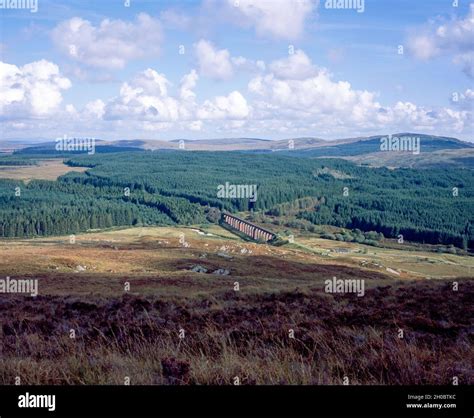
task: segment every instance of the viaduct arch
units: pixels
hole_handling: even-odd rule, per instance
[[[276,234],[270,231],[230,214],[224,213],[222,216],[222,221],[234,229],[244,234],[253,239],[267,242],[275,238],[276,238]]]

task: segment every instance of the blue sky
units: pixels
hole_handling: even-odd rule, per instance
[[[473,141],[474,3],[460,0],[455,7],[452,0],[413,1],[409,0],[322,1],[310,0],[142,0],[127,0],[79,1],[37,0],[38,11],[10,8],[7,0],[0,2],[1,33],[0,102],[1,138],[55,138],[61,136],[91,136],[107,139],[153,139],[239,137],[283,138],[314,136],[328,139],[405,131],[447,135]]]

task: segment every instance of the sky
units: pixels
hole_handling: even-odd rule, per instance
[[[329,139],[406,132],[451,136],[474,142],[473,104],[474,100],[474,2],[465,0],[144,0],[0,0],[0,139],[79,137],[110,139],[186,139],[249,137],[274,139],[309,137]]]

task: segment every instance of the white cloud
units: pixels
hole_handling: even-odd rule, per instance
[[[427,27],[419,31],[413,35],[408,39],[408,49],[416,58],[426,60],[441,55],[452,55],[454,63],[462,66],[463,71],[470,77],[474,78],[474,3],[470,3],[468,15],[463,19],[454,19],[446,23],[437,26],[432,23]]]
[[[45,117],[55,112],[58,108],[62,101],[62,91],[71,87],[70,80],[62,76],[57,65],[45,60],[39,60],[20,67],[2,62],[0,62],[0,115],[5,118],[15,118],[20,119],[32,117]]]
[[[261,60],[256,61],[240,56],[236,57],[232,57],[231,60],[234,67],[235,68],[239,70],[243,70],[247,71],[252,72],[264,71],[266,67],[265,62]]]
[[[236,24],[254,27],[257,34],[263,37],[268,36],[273,38],[291,40],[297,39],[302,35],[306,21],[316,9],[320,2],[316,0],[227,0],[226,4],[228,12]]]
[[[227,96],[218,96],[205,101],[201,106],[196,101],[196,95],[193,90],[198,79],[197,71],[193,70],[181,79],[178,95],[174,96],[169,93],[170,83],[165,76],[150,68],[138,74],[131,82],[126,82],[121,86],[119,96],[111,100],[105,107],[104,119],[109,120],[135,120],[149,122],[148,126],[159,123],[171,123],[186,122],[189,129],[198,130],[202,128],[202,121],[209,120],[237,119],[246,118],[250,111],[245,98],[237,91],[233,91]]]
[[[368,109],[373,109],[379,106],[375,99],[375,94],[365,91],[353,90],[348,82],[342,81],[336,82],[331,79],[331,75],[325,69],[317,69],[303,51],[299,50],[293,55],[269,64],[270,72],[264,75],[257,76],[250,81],[248,87],[250,92],[255,94],[260,100],[259,107],[264,114],[268,113],[293,118],[321,115],[336,114],[354,122],[360,121]]]
[[[209,41],[202,39],[194,45],[200,75],[217,80],[228,80],[233,77],[234,73],[237,71],[245,71],[254,73],[264,71],[266,67],[264,61],[260,60],[255,61],[241,56],[233,57],[227,49],[218,49]]]
[[[465,105],[472,102],[473,94],[469,88],[460,96],[464,105],[440,108],[421,107],[409,101],[400,101],[388,106],[379,103],[377,92],[353,88],[348,81],[338,80],[324,68],[318,68],[302,50],[298,50],[292,55],[272,62],[266,66],[267,70],[253,77],[248,84],[248,97],[237,90],[198,102],[195,89],[199,77],[194,69],[182,77],[179,85],[174,87],[164,74],[148,69],[138,74],[135,78],[121,86],[119,95],[104,105],[101,101],[92,102],[82,111],[81,116],[97,120],[103,115],[103,124],[113,123],[117,129],[122,129],[125,122],[129,128],[146,131],[167,131],[176,130],[192,132],[209,132],[213,134],[241,134],[245,132],[258,134],[275,132],[288,135],[307,134],[330,137],[346,136],[348,132],[354,135],[371,134],[388,131],[414,131],[438,133],[465,133],[472,129],[472,110]],[[239,59],[239,65],[245,65],[245,59]]]
[[[105,104],[101,99],[97,99],[86,104],[85,108],[84,109],[84,113],[88,116],[94,117],[101,120],[105,113]]]
[[[233,91],[227,96],[218,96],[211,100],[206,100],[200,108],[198,109],[197,114],[198,119],[202,119],[206,120],[213,119],[244,119],[248,117],[250,112],[250,109],[246,100],[239,91]]]
[[[197,83],[199,76],[194,68],[190,73],[186,74],[181,80],[180,96],[182,100],[187,101],[192,101],[196,98],[196,94],[193,90]]]
[[[195,46],[195,50],[198,62],[199,72],[201,75],[215,79],[222,80],[230,79],[233,75],[233,69],[229,51],[225,49],[218,50],[211,42],[201,39]]]
[[[164,131],[169,129],[174,125],[168,122],[152,122],[146,121],[140,124],[140,129],[144,130],[145,131]]]
[[[274,76],[284,79],[303,79],[308,78],[316,74],[317,70],[307,55],[301,50],[296,50],[294,54],[289,55],[289,57],[272,62],[269,69],[276,75]]]
[[[188,124],[188,128],[192,131],[201,131],[203,126],[203,122],[199,120],[195,120],[197,121],[193,121]]]
[[[436,44],[436,40],[432,36],[424,35],[421,35],[411,38],[408,46],[410,51],[415,57],[419,59],[424,60],[430,59],[436,56],[440,53],[440,49]]]
[[[122,69],[129,60],[150,56],[158,56],[163,37],[161,25],[159,21],[142,12],[136,18],[135,22],[127,22],[120,20],[105,19],[97,27],[86,20],[76,17],[61,23],[52,30],[52,40],[62,52],[77,63],[97,68],[112,69]]]
[[[77,111],[74,105],[70,104],[67,104],[65,107],[65,111],[70,114],[72,115],[76,115],[77,113]]]
[[[104,117],[107,119],[132,119],[145,120],[157,122],[167,122],[179,120],[182,115],[187,113],[179,100],[168,95],[168,88],[171,84],[164,75],[157,72],[151,69],[147,69],[136,76],[131,82],[127,82],[122,85],[120,89],[120,95],[107,104]]]
[[[70,82],[61,75],[56,65],[43,61],[18,67],[2,63],[0,67],[1,88],[0,101],[6,129],[15,132],[51,132],[55,135],[92,135],[96,137],[141,135],[146,136],[148,132],[200,132],[215,135],[241,135],[245,133],[259,135],[313,135],[331,138],[344,136],[406,131],[453,135],[470,135],[473,125],[472,107],[474,96],[472,89],[466,89],[450,107],[435,107],[419,106],[407,100],[399,101],[390,105],[381,104],[377,92],[354,88],[348,81],[338,80],[328,71],[315,65],[301,49],[294,54],[262,66],[261,71],[248,81],[248,92],[232,91],[199,100],[195,91],[199,78],[197,70],[192,70],[183,76],[176,86],[165,75],[151,68],[139,72],[135,77],[121,85],[117,95],[109,100],[101,99],[90,101],[80,110],[69,104],[61,107],[61,92],[70,86]],[[244,57],[231,58],[234,66],[239,68],[250,64]]]
[[[395,130],[414,130],[421,129],[428,132],[439,129],[463,132],[471,126],[472,120],[470,112],[453,110],[448,108],[434,109],[419,107],[409,102],[399,102],[392,106],[382,106],[377,100],[377,94],[366,90],[355,90],[348,81],[335,81],[329,71],[315,67],[303,51],[297,51],[294,55],[274,62],[269,65],[269,72],[253,78],[248,85],[248,90],[256,98],[251,102],[253,118],[261,121],[266,128],[281,131],[316,130],[316,134],[334,136],[338,134],[384,131],[391,127]]]

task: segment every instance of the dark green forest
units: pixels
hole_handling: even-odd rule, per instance
[[[29,157],[24,158],[14,155],[16,156],[9,155],[1,156],[0,154],[0,169],[3,167],[19,166],[23,166],[36,165],[37,161],[36,160]]]
[[[396,237],[401,234],[408,240],[434,244],[451,244],[465,249],[474,247],[473,215],[474,211],[474,178],[471,169],[396,169],[360,167],[348,161],[336,159],[305,159],[282,155],[226,152],[155,151],[71,156],[66,162],[72,166],[86,166],[91,168],[84,173],[71,172],[54,182],[36,180],[27,184],[10,180],[0,180],[0,237],[13,237],[69,234],[91,229],[125,225],[152,225],[195,224],[208,222],[211,217],[207,216],[212,207],[233,212],[251,210],[278,216],[283,203],[305,198],[316,205],[305,205],[296,216],[318,225],[331,225],[383,233],[387,237]],[[247,199],[217,198],[217,187],[226,183],[238,185],[258,185],[258,197],[255,203]]]

